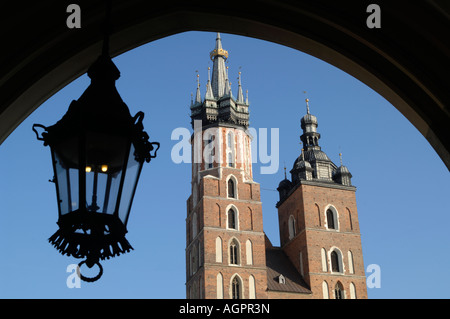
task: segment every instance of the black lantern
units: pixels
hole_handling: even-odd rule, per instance
[[[79,265],[85,264],[90,268],[97,264],[99,268],[99,274],[93,278],[86,278],[79,273],[82,280],[89,281],[97,280],[102,274],[103,270],[99,261],[128,252],[133,249],[125,237],[127,224],[134,195],[144,161],[148,162],[156,156],[156,152],[159,148],[159,143],[148,141],[149,137],[143,129],[142,121],[145,113],[139,112],[132,118],[127,106],[122,100],[115,86],[115,82],[121,74],[105,51],[88,70],[88,75],[91,79],[91,84],[77,101],[72,101],[66,114],[54,125],[47,127],[40,124],[33,124],[33,130],[39,140],[50,146],[53,165],[59,213],[58,225],[60,229],[48,239],[61,253],[78,258],[86,258]],[[36,130],[37,126],[46,130],[40,136]]]

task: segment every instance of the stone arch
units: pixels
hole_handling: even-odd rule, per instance
[[[450,96],[444,85],[440,85],[447,76],[444,69],[448,48],[445,32],[441,32],[441,28],[449,28],[448,9],[436,2],[416,3],[391,2],[383,4],[383,11],[403,22],[396,30],[396,37],[383,35],[390,30],[381,28],[375,33],[356,18],[366,11],[367,4],[363,2],[348,4],[344,9],[341,3],[331,3],[325,7],[320,4],[297,2],[286,5],[275,0],[258,3],[258,11],[240,10],[237,14],[229,3],[218,3],[212,7],[208,1],[199,1],[195,8],[182,1],[149,3],[145,1],[129,3],[124,0],[114,1],[111,15],[114,25],[111,36],[110,51],[113,57],[148,42],[179,32],[194,30],[218,31],[250,36],[292,47],[323,60],[343,70],[366,84],[388,100],[415,126],[434,148],[446,165],[450,169],[450,141],[446,138],[449,116],[445,106],[450,104]],[[104,18],[103,4],[93,2],[83,8],[83,23],[82,34],[69,38],[66,25],[60,21],[60,13],[66,11],[66,2],[56,2],[51,6],[33,6],[33,12],[38,21],[22,15],[20,4],[10,3],[9,12],[10,18],[1,22],[2,37],[8,45],[0,55],[5,67],[0,78],[0,143],[34,110],[57,91],[85,72],[100,50],[102,38],[99,28]],[[408,63],[402,52],[408,52],[417,63]],[[409,19],[402,19],[406,9]],[[427,54],[423,54],[422,47],[428,47]],[[422,21],[420,29],[414,21]],[[22,43],[35,43],[27,47]],[[236,23],[229,23],[231,16]],[[52,46],[47,44],[51,36]]]

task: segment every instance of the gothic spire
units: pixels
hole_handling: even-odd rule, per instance
[[[225,89],[227,78],[226,70],[225,65],[225,61],[228,57],[228,52],[222,48],[221,38],[220,37],[220,33],[217,33],[215,48],[210,54],[210,57],[213,62],[212,77],[212,89],[214,97],[218,99],[226,94]]]
[[[241,73],[239,70],[238,85],[238,91],[237,102],[244,103],[244,99],[243,94],[241,83]]]
[[[205,98],[208,99],[212,99],[214,98],[212,89],[211,85],[210,74],[210,67],[208,67],[208,77],[206,93]]]
[[[195,103],[200,103],[202,102],[201,99],[200,89],[199,74],[197,74],[197,87],[196,96]]]
[[[221,38],[219,33],[217,33],[216,41],[214,50],[210,52],[210,57],[213,62],[212,71],[208,66],[208,80],[206,86],[206,91],[203,102],[200,96],[199,82],[197,79],[197,94],[193,97],[193,101],[191,105],[191,112],[192,126],[195,120],[203,120],[203,125],[217,123],[227,123],[242,126],[247,129],[249,123],[248,100],[248,93],[245,101],[242,90],[239,71],[239,95],[236,99],[233,97],[230,80],[228,76],[228,69],[224,63],[228,57],[228,52],[222,48]],[[235,106],[239,102],[239,107]]]

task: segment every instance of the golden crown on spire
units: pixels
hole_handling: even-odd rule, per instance
[[[210,59],[213,60],[215,56],[221,56],[225,58],[226,60],[228,57],[228,51],[225,50],[221,48],[219,49],[214,49],[214,50],[210,52]]]

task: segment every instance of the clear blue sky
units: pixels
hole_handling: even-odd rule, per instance
[[[260,175],[260,163],[254,164],[254,180],[261,184],[265,232],[275,245],[279,245],[276,203],[279,195],[275,190],[283,176],[283,164],[290,170],[295,159],[300,153],[300,119],[306,112],[303,91],[308,91],[311,113],[318,117],[321,147],[335,163],[339,163],[339,152],[343,153],[343,161],[353,175],[352,183],[358,188],[356,193],[365,267],[377,263],[381,268],[381,288],[368,289],[369,298],[449,298],[450,231],[450,211],[447,198],[450,189],[448,170],[424,137],[385,99],[362,83],[340,70],[322,61],[295,50],[264,41],[222,33],[222,45],[229,53],[228,63],[233,92],[237,93],[237,74],[241,69],[243,88],[249,90],[251,128],[280,128],[280,165],[276,174]],[[161,142],[161,148],[156,159],[144,165],[129,220],[127,238],[136,250],[103,263],[104,276],[94,284],[82,282],[80,289],[66,287],[67,266],[80,260],[60,255],[46,240],[57,230],[57,210],[54,184],[47,182],[53,176],[49,149],[36,139],[31,127],[33,123],[52,125],[64,115],[71,100],[78,99],[89,83],[88,77],[83,75],[50,98],[22,123],[0,147],[0,298],[185,298],[185,231],[186,201],[190,193],[190,164],[174,164],[170,157],[171,149],[178,141],[171,140],[172,131],[178,127],[190,128],[189,106],[191,93],[195,94],[197,69],[200,75],[201,89],[204,97],[210,51],[214,48],[216,34],[208,32],[188,32],[165,38],[140,47],[113,59],[122,73],[116,87],[133,115],[140,110],[145,112],[144,125],[152,140]]]

